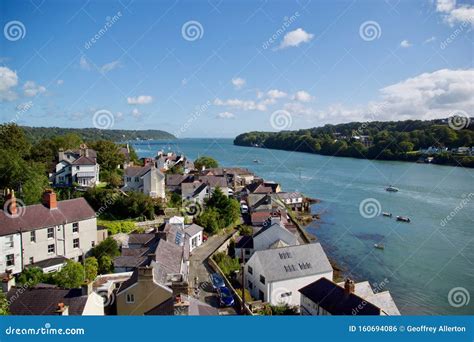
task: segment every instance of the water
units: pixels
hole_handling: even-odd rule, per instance
[[[474,314],[474,193],[474,169],[401,162],[375,161],[332,157],[301,153],[234,146],[231,139],[182,139],[173,142],[157,141],[134,144],[139,156],[152,156],[160,149],[183,152],[193,160],[200,155],[212,155],[222,166],[233,166],[246,167],[265,179],[279,182],[285,191],[300,191],[311,197],[321,199],[321,203],[312,206],[313,212],[322,213],[321,222],[310,224],[308,231],[317,236],[329,256],[336,261],[356,280],[368,280],[372,283],[385,284],[382,290],[390,290],[402,314]],[[393,213],[393,218],[378,216],[367,219],[360,214],[359,206],[362,201],[371,197],[379,203],[381,210]],[[456,299],[468,304],[460,307],[451,306],[448,297],[450,290],[458,287],[463,288],[453,299],[456,306]],[[412,223],[402,223],[395,220],[396,214],[411,217]],[[388,193],[384,189],[389,183],[401,189],[398,193]],[[454,217],[443,226],[440,222],[451,213]],[[385,250],[374,249],[374,243],[384,243]],[[253,163],[256,158],[261,163]]]

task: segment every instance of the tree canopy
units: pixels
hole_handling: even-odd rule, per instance
[[[199,170],[201,170],[203,167],[208,168],[214,168],[218,167],[218,162],[214,159],[212,157],[206,156],[201,156],[194,161],[195,168]]]

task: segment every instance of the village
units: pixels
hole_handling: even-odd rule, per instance
[[[322,246],[304,231],[303,221],[313,218],[310,199],[300,192],[287,192],[276,182],[263,179],[246,168],[218,166],[211,157],[201,157],[194,161],[181,154],[159,151],[154,158],[142,158],[138,164],[131,159],[129,145],[119,148],[125,160],[119,166],[123,175],[120,185],[111,195],[97,203],[88,196],[59,200],[56,192],[73,187],[84,191],[102,187],[98,152],[82,144],[79,149],[59,150],[55,169],[49,174],[50,188],[44,190],[41,203],[24,206],[17,202],[15,190],[5,189],[5,210],[0,212],[0,229],[2,289],[7,301],[9,313],[13,315],[401,315],[390,293],[383,285],[373,288],[368,281],[356,282],[352,279],[337,276]],[[116,203],[138,196],[137,192],[160,207],[155,212],[144,215],[142,220],[125,224],[123,220],[103,219]]]

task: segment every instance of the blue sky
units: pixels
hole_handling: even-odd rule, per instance
[[[249,130],[297,129],[350,121],[420,119],[450,116],[454,111],[473,115],[473,24],[474,8],[472,3],[451,0],[415,1],[171,1],[10,1],[1,1],[1,25],[4,29],[0,41],[0,121],[35,126],[90,127],[132,129],[162,129],[184,137],[231,137]]]

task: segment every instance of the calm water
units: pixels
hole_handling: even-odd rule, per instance
[[[308,196],[321,199],[321,203],[313,206],[313,212],[322,213],[322,222],[310,225],[307,230],[316,235],[330,257],[334,259],[356,279],[379,284],[386,282],[384,289],[390,290],[402,314],[474,314],[474,195],[469,196],[474,190],[474,170],[452,167],[399,162],[371,161],[346,158],[337,158],[301,153],[232,146],[232,139],[184,139],[174,142],[157,141],[134,144],[140,156],[152,156],[160,149],[182,152],[193,159],[201,155],[213,156],[221,165],[247,167],[266,179],[279,182],[285,191],[302,191]],[[371,197],[380,203],[381,210],[411,217],[412,223],[397,223],[395,218],[382,217],[364,218],[359,211],[360,202]],[[448,293],[455,287],[463,287],[470,295],[469,303],[458,308],[451,306],[448,300]],[[388,193],[384,189],[389,183],[400,188],[399,193]],[[455,216],[443,227],[440,221],[452,212]],[[386,249],[378,250],[373,247],[374,243],[383,243]],[[463,199],[469,201],[462,209],[456,210]],[[466,302],[468,298],[456,297]],[[253,163],[256,158],[261,163]]]

